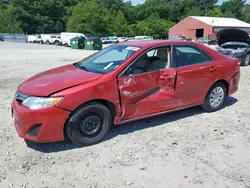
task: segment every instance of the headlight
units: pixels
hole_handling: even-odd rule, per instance
[[[28,97],[27,99],[22,102],[23,105],[31,109],[32,110],[40,109],[43,108],[55,105],[58,103],[62,100],[62,97],[54,98],[37,97]]]

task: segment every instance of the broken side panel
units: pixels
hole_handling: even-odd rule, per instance
[[[175,93],[175,89],[176,69],[167,69],[165,70],[161,70],[142,74],[138,75],[126,76],[118,78],[119,87],[122,103],[122,108],[123,112],[122,118],[123,120],[132,118],[144,115],[146,115],[175,108],[176,104]]]

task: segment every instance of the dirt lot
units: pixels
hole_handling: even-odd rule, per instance
[[[62,65],[74,62],[94,52],[73,50],[62,47],[30,44],[0,43],[0,178],[0,188],[8,187],[61,188],[75,187],[88,188],[98,187],[115,188],[123,187],[148,188],[205,188],[237,188],[250,187],[250,105],[248,97],[250,90],[250,67],[241,67],[241,74],[240,89],[236,94],[227,99],[225,108],[216,113],[206,113],[199,107],[182,111],[116,127],[111,132],[105,141],[95,146],[79,148],[72,144],[63,143],[43,144],[33,144],[28,147],[24,141],[18,137],[13,125],[13,120],[10,113],[10,104],[18,85],[27,78],[39,72]]]

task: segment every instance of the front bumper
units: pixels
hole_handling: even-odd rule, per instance
[[[60,141],[64,140],[64,126],[67,118],[70,112],[61,109],[54,106],[42,109],[36,110],[31,110],[24,106],[14,99],[12,103],[12,112],[14,120],[14,124],[18,134],[22,138],[28,140],[42,143]]]

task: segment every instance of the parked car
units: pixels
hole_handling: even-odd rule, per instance
[[[41,34],[41,43],[46,44],[51,44],[60,45],[61,43],[61,38],[60,34]]]
[[[14,118],[14,123],[19,136],[27,140],[39,142],[51,142],[64,140],[66,135],[75,143],[82,146],[95,144],[101,141],[108,133],[112,125],[121,124],[187,108],[201,105],[207,112],[213,112],[222,108],[225,98],[237,91],[240,75],[240,65],[237,59],[227,57],[216,51],[199,43],[179,41],[156,40],[154,41],[142,41],[126,42],[112,45],[76,63],[46,71],[30,78],[19,86],[12,104],[12,114]]]
[[[208,44],[208,39],[203,37],[199,38],[198,38],[196,42],[204,44]]]
[[[27,40],[28,43],[41,43],[42,40],[41,35],[28,35]]]
[[[219,47],[217,49],[219,52],[227,56],[236,58],[240,61],[242,66],[247,66],[249,65],[250,57],[250,39],[248,33],[242,30],[236,29],[226,29],[219,31],[217,34],[218,43]]]
[[[28,43],[35,43],[37,40],[37,36],[35,35],[28,35],[27,40]]]
[[[134,40],[153,40],[153,37],[149,36],[136,36],[135,35]]]
[[[191,38],[187,38],[183,36],[174,36],[170,39],[172,40],[176,40],[187,41],[192,41],[192,39]]]
[[[101,38],[102,44],[107,44],[108,42],[107,38],[103,37]]]
[[[4,41],[4,39],[3,35],[0,35],[0,41]]]
[[[110,43],[118,43],[119,42],[117,37],[115,36],[108,36],[107,38],[107,42]]]
[[[35,42],[39,43],[42,43],[42,40],[41,35],[37,35],[37,41]]]
[[[118,42],[124,42],[129,40],[125,37],[118,37]]]
[[[218,44],[218,40],[216,39],[210,39],[212,40],[208,40],[208,45],[217,45]]]
[[[70,40],[75,37],[86,37],[84,34],[80,33],[74,33],[66,32],[62,32],[61,35],[61,44],[68,47],[70,46]]]

